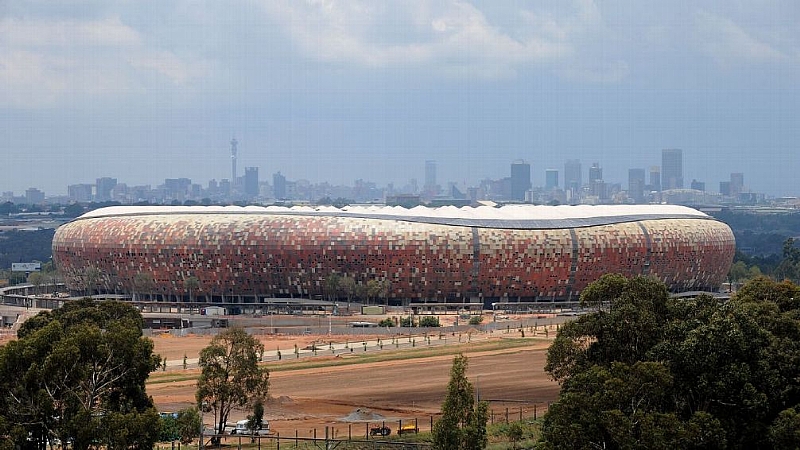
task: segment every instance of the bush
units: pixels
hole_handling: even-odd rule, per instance
[[[378,323],[379,328],[380,327],[394,327],[395,325],[394,321],[390,318],[387,318],[382,320]]]
[[[422,317],[419,321],[419,326],[422,327],[440,327],[440,323],[438,317],[432,316],[424,316],[426,317]]]
[[[403,327],[411,327],[415,326],[413,322],[413,318],[410,316],[408,317],[401,317],[400,320],[400,326]]]
[[[468,325],[478,325],[482,322],[483,318],[481,315],[474,315],[476,316],[471,316],[468,323],[470,324]]]

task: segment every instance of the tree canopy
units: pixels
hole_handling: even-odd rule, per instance
[[[728,302],[704,294],[692,299],[670,298],[664,285],[657,280],[641,277],[626,279],[617,275],[606,275],[584,291],[581,301],[597,310],[563,326],[548,353],[546,369],[562,386],[559,400],[551,406],[543,422],[542,448],[798,448],[800,441],[800,320],[800,288],[789,282],[777,282],[761,277],[749,282]]]
[[[487,444],[486,424],[488,419],[488,405],[484,402],[475,402],[473,386],[466,378],[466,370],[469,362],[466,357],[459,354],[454,358],[445,399],[442,406],[442,415],[433,426],[432,435],[434,448],[440,450],[477,450],[485,448]]]
[[[65,304],[63,308],[41,313],[25,322],[18,332],[18,339],[0,347],[0,435],[10,436],[8,444],[14,446],[41,446],[56,439],[63,443],[71,442],[74,449],[104,446],[110,449],[123,448],[151,448],[159,434],[159,418],[145,389],[145,382],[150,372],[158,367],[160,360],[153,352],[153,341],[142,336],[142,319],[140,313],[130,305],[117,302],[95,302],[85,299]]]
[[[199,361],[201,372],[198,382],[196,396],[199,407],[213,411],[215,420],[215,429],[217,434],[222,434],[229,414],[233,408],[241,408],[264,400],[267,396],[269,384],[269,371],[264,367],[258,367],[259,356],[263,351],[263,344],[240,328],[230,328],[215,336],[209,345],[201,351]]]

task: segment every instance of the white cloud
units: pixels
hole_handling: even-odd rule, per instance
[[[17,18],[6,18],[0,21],[0,41],[12,46],[37,47],[63,47],[86,46],[94,47],[111,46],[135,46],[141,43],[138,33],[130,27],[123,24],[118,17],[111,17],[106,19],[81,21],[75,20],[25,20]]]
[[[695,23],[698,29],[699,47],[718,63],[724,66],[756,62],[774,62],[787,59],[787,55],[769,44],[758,39],[739,25],[730,19],[701,10],[695,14]]]
[[[266,3],[265,11],[283,23],[292,39],[307,57],[324,62],[359,65],[365,67],[411,67],[446,74],[458,73],[492,77],[513,74],[519,65],[544,62],[570,55],[571,48],[556,24],[551,22],[543,32],[532,30],[518,38],[488,20],[484,13],[468,3],[453,1],[432,5],[427,2],[358,2],[313,1],[303,2]],[[519,10],[518,14],[521,18],[526,13]]]
[[[168,83],[171,88],[184,85],[191,76],[201,76],[202,70],[195,69],[194,64],[183,60],[170,51],[151,44],[146,37],[116,16],[102,18],[70,19],[56,19],[32,16],[24,18],[5,18],[0,21],[0,101],[7,105],[23,108],[49,106],[74,97],[116,98],[145,91],[155,83]]]

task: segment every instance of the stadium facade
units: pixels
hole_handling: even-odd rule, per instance
[[[725,279],[735,253],[734,235],[728,226],[694,209],[670,205],[593,206],[550,206],[512,205],[455,208],[349,207],[113,207],[94,210],[58,228],[53,241],[53,259],[72,290],[146,295],[157,300],[211,302],[260,302],[269,297],[347,298],[347,288],[334,288],[328,279],[348,277],[363,287],[375,279],[387,288],[379,300],[393,303],[410,301],[471,302],[576,300],[585,287],[604,273],[653,276],[665,282],[671,291],[717,290]]]

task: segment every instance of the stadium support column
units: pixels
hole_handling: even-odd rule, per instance
[[[472,227],[472,243],[473,247],[471,280],[470,287],[470,297],[475,296],[479,296],[480,291],[478,281],[480,273],[480,239],[478,227]],[[480,301],[485,301],[482,297]]]
[[[652,252],[652,241],[649,233],[646,227],[640,222],[636,222],[641,230],[644,236],[646,245],[646,254],[644,262],[642,268],[642,275],[645,276],[649,275],[650,263],[651,256]]]
[[[568,301],[573,301],[572,296],[575,280],[579,258],[579,244],[577,234],[574,228],[569,228],[572,243],[572,247],[571,264],[568,282],[566,292]]]

